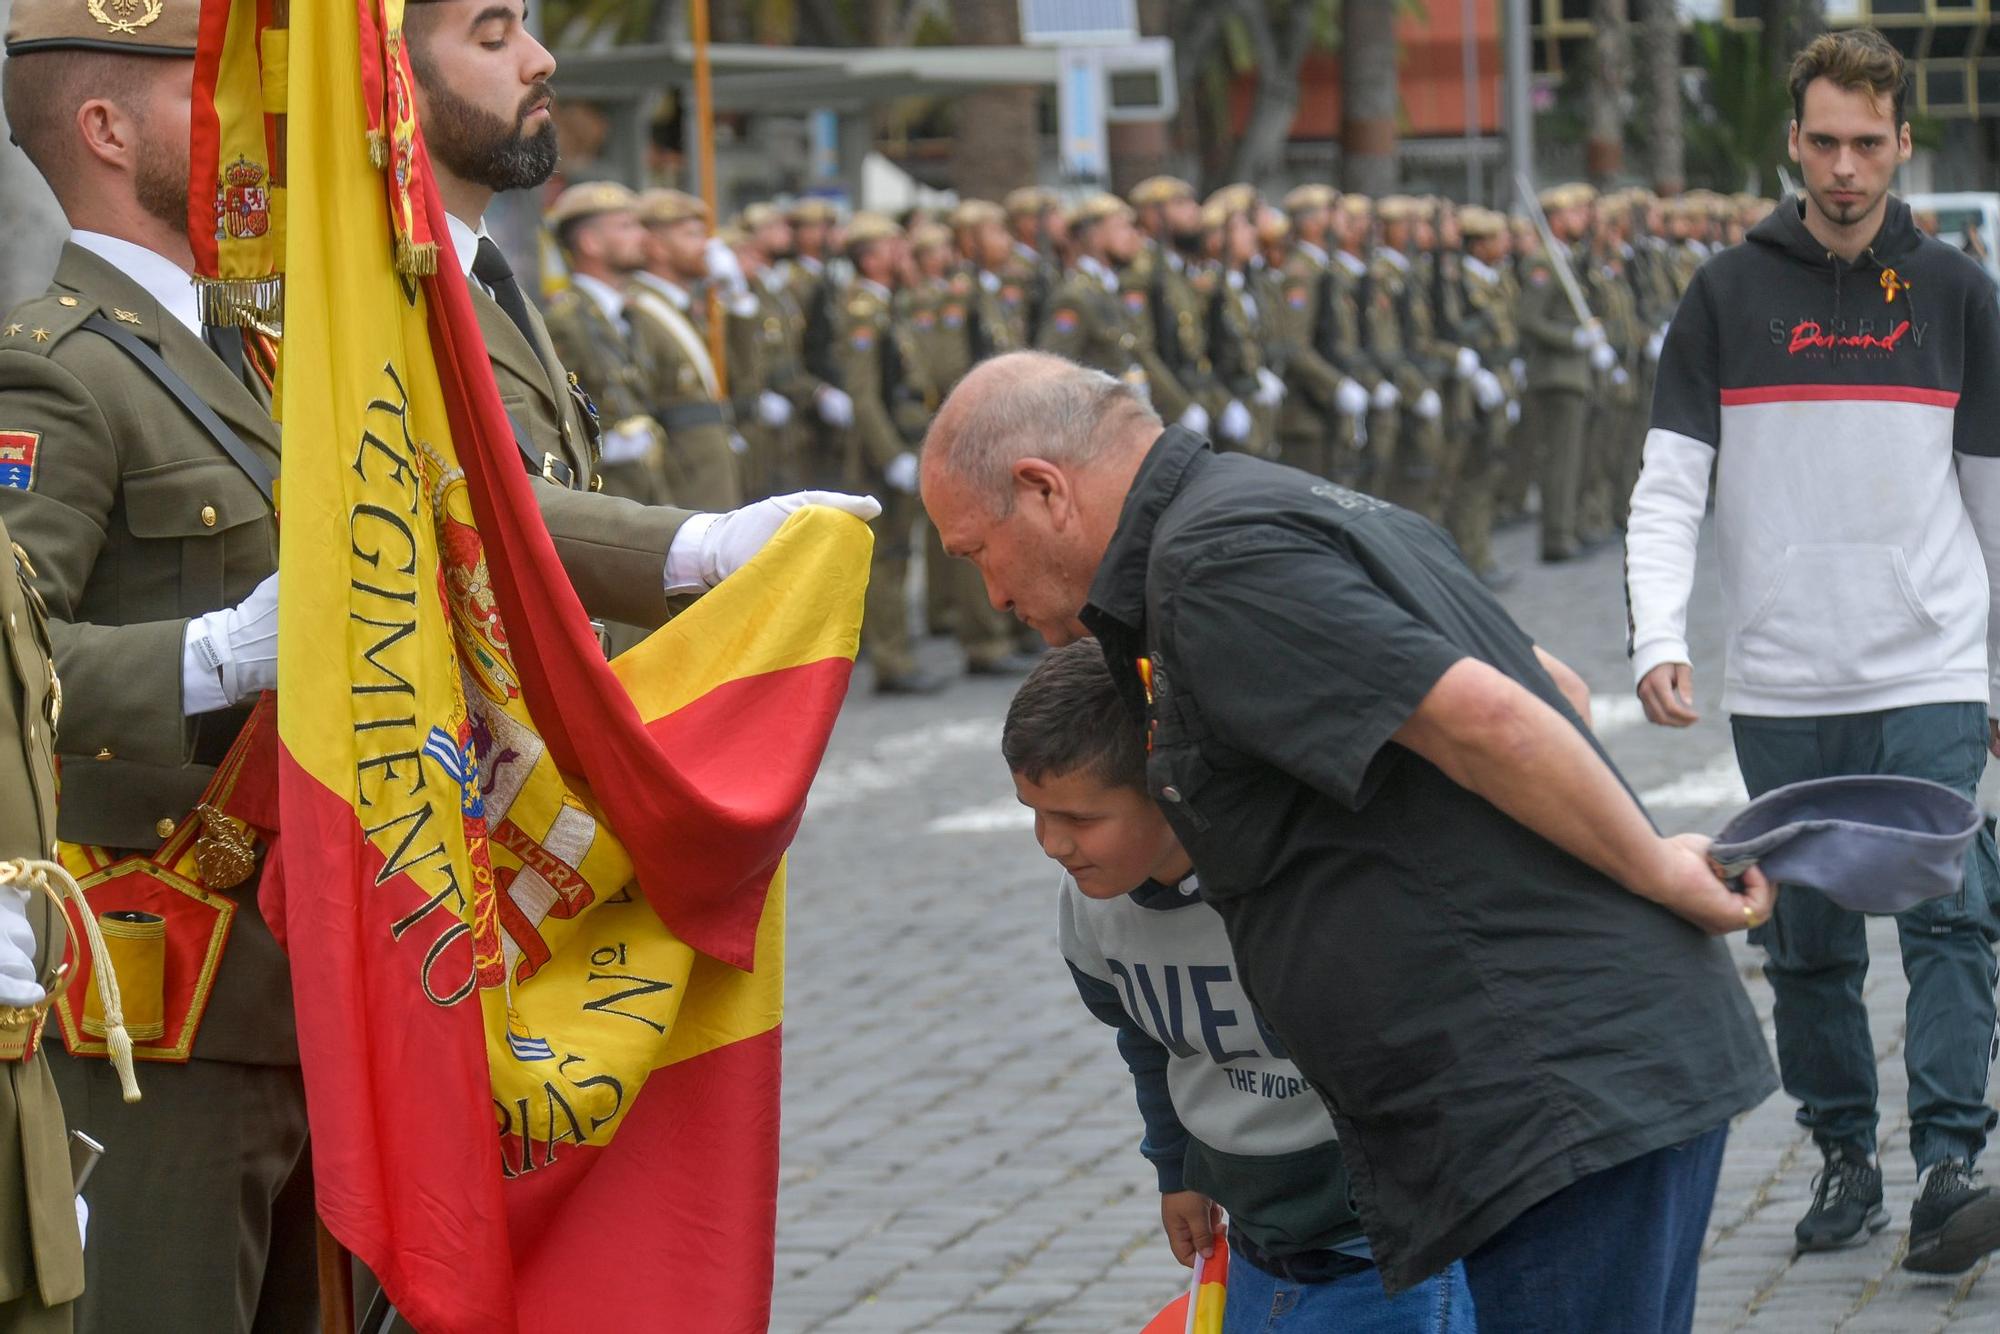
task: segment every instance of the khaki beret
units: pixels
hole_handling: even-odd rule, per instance
[[[1458,211],[1457,219],[1461,235],[1467,239],[1479,239],[1501,235],[1507,231],[1507,218],[1492,210],[1472,205]]]
[[[1591,204],[1597,199],[1597,192],[1587,183],[1566,183],[1543,190],[1538,197],[1541,206],[1546,213]]]
[[[1202,205],[1201,216],[1201,225],[1205,232],[1220,232],[1227,224],[1232,215],[1232,211],[1216,200],[1212,199]]]
[[[784,215],[776,206],[767,202],[757,202],[745,207],[738,217],[737,225],[748,231],[755,231],[775,222],[784,221]]]
[[[1129,201],[1136,208],[1159,204],[1181,199],[1195,199],[1194,187],[1182,179],[1165,175],[1157,175],[1142,181],[1130,190]]]
[[[962,202],[949,215],[950,225],[960,228],[967,228],[986,223],[1004,223],[1006,215],[1001,206],[990,201],[975,199]]]
[[[552,228],[585,218],[606,213],[638,210],[639,197],[622,184],[611,181],[589,181],[568,187],[557,197],[545,220]]]
[[[739,224],[727,224],[717,230],[715,236],[733,249],[745,246],[751,242],[748,231]]]
[[[1270,242],[1280,240],[1289,236],[1292,230],[1290,217],[1279,209],[1267,207],[1259,211],[1256,220],[1256,231],[1260,242]]]
[[[1087,197],[1071,210],[1068,219],[1072,227],[1086,226],[1122,214],[1130,218],[1133,210],[1114,194],[1100,192]]]
[[[1257,198],[1256,188],[1250,184],[1238,182],[1226,185],[1212,193],[1204,205],[1204,214],[1211,208],[1220,209],[1225,215],[1250,211],[1255,205]]]
[[[920,250],[950,246],[952,242],[951,231],[945,226],[936,222],[924,222],[911,227],[906,234],[913,249]]]
[[[1377,203],[1375,211],[1378,218],[1384,222],[1412,221],[1426,213],[1421,200],[1405,195],[1393,195],[1384,198]]]
[[[15,0],[5,38],[5,53],[15,55],[44,50],[76,48],[189,58],[196,52],[201,0]]]
[[[1039,186],[1026,186],[1014,190],[1005,195],[1004,204],[1006,214],[1010,217],[1039,214],[1050,209],[1059,207],[1059,200],[1052,190]]]
[[[789,210],[789,220],[796,224],[835,224],[838,220],[838,208],[832,201],[824,198],[809,196],[794,201]]]
[[[902,228],[891,218],[878,212],[865,211],[854,214],[845,230],[845,244],[849,250],[864,244],[898,237],[903,234]]]
[[[1297,186],[1283,197],[1282,206],[1288,213],[1295,214],[1321,209],[1332,209],[1338,198],[1337,193],[1330,185],[1311,183]]]
[[[1340,212],[1350,215],[1363,216],[1370,214],[1374,208],[1374,201],[1368,196],[1357,193],[1347,193],[1340,196],[1338,207]]]
[[[638,210],[641,221],[649,225],[667,226],[694,219],[706,223],[709,218],[708,208],[702,199],[674,189],[654,188],[645,191],[638,196]]]

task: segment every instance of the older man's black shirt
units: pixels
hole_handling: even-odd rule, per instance
[[[1246,987],[1333,1111],[1365,1224],[1386,1281],[1399,1290],[1476,1248],[1533,1204],[1585,1176],[1699,1135],[1760,1102],[1777,1087],[1761,1033],[1725,946],[1563,852],[1391,740],[1448,668],[1468,656],[1496,667],[1575,720],[1523,634],[1434,526],[1403,510],[1299,472],[1240,455],[1216,456],[1201,438],[1177,427],[1164,432],[1141,468],[1083,614],[1149,729],[1148,779],[1226,923]]]

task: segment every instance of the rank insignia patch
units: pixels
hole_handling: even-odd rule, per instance
[[[1145,293],[1138,291],[1129,291],[1123,294],[1123,301],[1126,308],[1130,311],[1136,312],[1144,309],[1145,302]]]
[[[1060,309],[1051,316],[1054,328],[1059,332],[1064,333],[1072,332],[1077,329],[1079,322],[1076,312],[1070,309]]]
[[[40,434],[32,431],[0,430],[0,486],[25,491],[32,489]]]
[[[850,339],[852,346],[858,350],[868,350],[874,345],[875,337],[873,329],[863,325],[853,331]]]

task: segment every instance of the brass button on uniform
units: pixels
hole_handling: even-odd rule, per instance
[[[99,761],[106,761],[114,758],[113,752],[108,747],[104,747],[98,752],[94,758]]]
[[[162,818],[156,823],[155,830],[157,836],[163,840],[172,837],[177,827],[176,822],[170,818]]]
[[[77,307],[79,303],[78,299],[72,296],[64,296],[57,299],[60,306],[71,308]]]
[[[217,513],[213,506],[204,505],[200,512],[200,519],[205,527],[214,527],[218,521]]]

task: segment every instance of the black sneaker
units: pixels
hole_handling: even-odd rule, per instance
[[[2000,1247],[2000,1194],[1980,1181],[1978,1172],[1965,1160],[1947,1158],[1930,1169],[1912,1212],[1911,1234],[1903,1268],[1918,1273],[1955,1274],[1968,1270],[1981,1258]]]
[[[1851,1144],[1827,1150],[1823,1170],[1816,1179],[1813,1205],[1794,1229],[1798,1252],[1839,1250],[1861,1245],[1887,1225],[1888,1214],[1884,1206],[1881,1172],[1861,1149]]]

